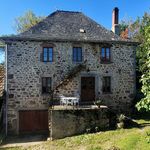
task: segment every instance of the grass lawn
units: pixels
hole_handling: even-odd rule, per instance
[[[146,119],[148,120],[140,119],[142,120],[135,120],[142,125],[144,126],[140,128],[120,129],[114,130],[96,133],[94,134],[87,134],[71,137],[66,137],[68,138],[52,141],[47,141],[42,143],[42,144],[31,146],[22,147],[6,148],[4,149],[11,150],[9,149],[16,150],[22,150],[26,149],[31,150],[39,150],[37,149],[44,150],[92,150],[150,150],[150,120]]]

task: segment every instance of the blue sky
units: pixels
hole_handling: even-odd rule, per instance
[[[120,11],[120,19],[127,18],[131,18],[135,19],[138,16],[142,16],[145,10],[146,11],[150,11],[150,0],[1,0],[0,9],[0,35],[9,34],[15,33],[15,30],[13,28],[14,22],[14,18],[23,14],[28,10],[33,10],[34,13],[38,15],[42,15],[46,16],[58,9],[62,10],[66,10],[81,11],[96,21],[104,26],[109,29],[111,29],[111,16],[112,10],[115,6],[119,7]]]
[[[150,0],[1,0],[0,7],[0,36],[2,35],[11,34],[15,34],[15,31],[13,27],[14,25],[14,19],[19,16],[23,15],[27,10],[31,10],[37,15],[46,16],[58,9],[61,10],[81,11],[85,14],[104,26],[109,29],[111,29],[111,25],[112,9],[117,6],[120,10],[120,20],[123,19],[130,18],[134,19],[138,16],[142,16],[146,10],[150,12]],[[1,61],[1,57],[0,55],[0,59]]]

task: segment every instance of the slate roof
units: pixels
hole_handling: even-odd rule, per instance
[[[108,30],[93,20],[82,13],[81,12],[63,11],[58,10],[54,12],[47,17],[36,25],[32,27],[28,30],[18,35],[9,37],[1,37],[1,39],[5,40],[10,39],[21,40],[19,39],[30,40],[46,40],[65,41],[75,41],[94,42],[114,41],[123,42],[130,42],[132,41],[122,39],[122,38],[112,32],[113,31]],[[82,33],[80,32],[80,29],[82,29],[86,32]]]

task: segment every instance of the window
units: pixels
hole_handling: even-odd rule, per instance
[[[43,62],[53,62],[53,47],[44,47],[43,50]]]
[[[82,62],[82,48],[80,47],[73,47],[73,61],[76,62]]]
[[[111,77],[110,76],[107,76],[103,77],[103,90],[102,88],[103,92],[104,93],[110,93],[111,91]]]
[[[106,47],[103,47],[101,50],[101,61],[104,62],[110,62],[110,48]]]
[[[50,93],[51,89],[51,78],[49,77],[43,77],[42,80],[42,93]]]

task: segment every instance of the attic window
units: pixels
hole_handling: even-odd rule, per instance
[[[82,48],[80,47],[73,47],[73,62],[82,62]]]
[[[80,29],[80,33],[86,33],[86,31],[84,29]]]
[[[101,50],[101,62],[105,63],[110,62],[110,47],[102,47]]]

